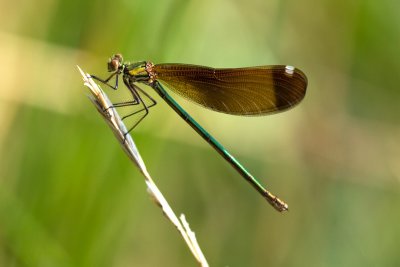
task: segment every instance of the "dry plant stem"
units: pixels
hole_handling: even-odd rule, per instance
[[[83,77],[84,85],[90,89],[91,95],[88,96],[99,112],[111,128],[114,134],[131,160],[139,169],[144,176],[148,190],[154,199],[156,203],[162,210],[165,215],[176,227],[199,264],[203,267],[207,267],[209,266],[198,244],[194,233],[190,230],[189,225],[186,221],[185,216],[182,214],[179,220],[160,191],[150,176],[135,144],[130,134],[124,135],[127,131],[125,126],[120,117],[114,108],[112,108],[112,104],[105,93],[101,89],[92,79],[89,74],[85,74],[78,66],[79,71]]]

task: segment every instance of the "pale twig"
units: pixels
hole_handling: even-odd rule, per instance
[[[203,267],[207,267],[209,266],[198,244],[194,234],[190,229],[184,215],[182,214],[179,220],[160,191],[150,176],[135,144],[130,134],[126,134],[127,130],[122,120],[105,93],[102,90],[93,80],[89,74],[85,74],[78,66],[78,68],[83,77],[84,83],[90,90],[91,94],[88,96],[99,112],[111,128],[116,137],[131,160],[139,169],[144,176],[148,191],[152,196],[167,218],[173,223],[180,233],[194,256],[198,262]]]

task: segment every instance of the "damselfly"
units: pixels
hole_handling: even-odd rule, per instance
[[[154,89],[167,103],[177,113],[226,160],[278,211],[288,211],[288,205],[263,187],[225,148],[193,119],[164,89],[163,84],[179,95],[211,110],[234,115],[255,116],[271,114],[289,109],[299,103],[305,96],[307,84],[307,79],[304,73],[298,69],[287,65],[279,65],[239,68],[213,68],[195,65],[179,64],[154,64],[148,61],[133,63],[126,63],[120,54],[116,54],[108,60],[108,71],[112,73],[106,80],[93,76],[92,77],[117,91],[119,83],[119,77],[122,76],[123,82],[130,92],[131,100],[116,103],[112,106],[117,108],[135,105],[140,106],[138,110],[122,117],[123,120],[136,114],[140,114],[139,119],[129,127],[127,134],[140,123],[148,113],[150,108],[156,105],[156,101],[136,84],[145,84]],[[115,76],[115,85],[108,83]]]

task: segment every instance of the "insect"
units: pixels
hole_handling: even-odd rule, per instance
[[[136,114],[140,117],[129,129],[126,135],[137,126],[148,114],[150,108],[156,105],[156,101],[146,92],[136,84],[144,84],[154,89],[167,104],[180,116],[226,160],[230,163],[237,172],[245,179],[278,211],[288,211],[288,205],[263,187],[224,147],[192,118],[166,91],[163,85],[179,95],[204,107],[215,111],[234,115],[251,116],[261,116],[284,111],[293,107],[304,98],[307,86],[307,78],[301,70],[287,65],[277,65],[241,68],[213,68],[201,66],[184,64],[154,64],[149,61],[144,61],[133,63],[125,63],[121,54],[115,54],[108,60],[108,71],[112,73],[108,78],[102,79],[96,76],[91,77],[116,90],[118,89],[120,76],[131,95],[131,100],[112,104],[114,108],[138,105],[139,109],[123,117],[125,119]],[[115,84],[113,85],[108,82],[115,76]]]

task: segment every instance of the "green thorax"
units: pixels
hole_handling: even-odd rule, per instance
[[[125,64],[124,73],[124,75],[128,75],[129,79],[135,82],[141,82],[149,84],[153,82],[154,77],[153,76],[152,67],[154,66],[151,62],[147,61],[140,61],[142,62],[130,63]]]

